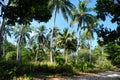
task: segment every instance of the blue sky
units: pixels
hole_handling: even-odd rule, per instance
[[[64,20],[64,19],[61,13],[59,13],[58,15],[57,13],[56,22],[56,26],[59,27],[60,30],[62,30],[67,27],[71,30],[78,31],[76,30],[77,26],[78,25],[74,25],[74,28],[70,28],[69,21],[70,23],[70,18],[68,22]],[[54,12],[53,15],[51,19],[50,18],[49,22],[45,23],[38,23],[34,21],[33,20],[32,25],[39,27],[41,25],[45,25],[47,28],[48,29],[52,27],[53,26]],[[104,26],[112,29],[112,30],[116,28],[115,25],[116,27],[116,23],[114,23],[114,24],[110,22],[110,18],[108,16],[105,22],[101,21],[100,24],[104,24]],[[91,0],[91,1],[88,5],[88,7],[94,7],[96,3],[96,0]],[[97,39],[96,41],[97,38],[95,34],[95,38],[92,44],[93,48],[97,45]],[[78,0],[69,0],[77,7],[78,5]],[[94,14],[96,13],[91,13]],[[82,1],[83,1],[84,0],[82,0]]]
[[[74,25],[74,28],[70,28],[69,22],[70,24],[70,18],[68,22],[64,20],[64,19],[61,13],[59,13],[58,15],[57,13],[56,21],[56,25],[61,31],[65,28],[67,27],[68,28],[71,30],[75,30],[73,31],[77,32],[76,28],[77,28],[77,25]],[[48,28],[46,29],[52,28],[53,24],[54,14],[53,12],[53,15],[51,19],[46,23],[41,22],[43,23],[39,23],[35,21],[34,20],[31,24],[31,26],[40,27],[38,26],[44,25]],[[112,29],[112,30],[116,28],[116,24],[117,23],[113,24],[110,22],[110,18],[108,16],[105,22],[101,21],[100,24],[104,24],[106,28],[107,25],[107,27]],[[94,7],[96,3],[96,0],[91,0],[91,1],[88,5],[88,7]],[[95,38],[93,42],[92,43],[93,49],[97,44],[96,38],[97,39],[96,35],[95,34]],[[78,5],[78,0],[69,0],[77,7]],[[11,41],[13,42],[12,39]],[[95,14],[94,12],[93,14]],[[79,33],[75,33],[77,34]],[[82,1],[83,1],[84,0],[82,0]]]

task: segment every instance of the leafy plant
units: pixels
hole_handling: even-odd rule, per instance
[[[57,62],[60,66],[61,65],[65,64],[65,60],[61,57],[57,56],[58,57],[55,57],[56,64]]]

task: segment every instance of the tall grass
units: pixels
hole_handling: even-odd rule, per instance
[[[18,78],[25,75],[27,76],[25,77],[29,76],[34,77],[43,75],[47,76],[45,75],[57,75],[55,74],[64,75],[69,75],[74,74],[74,72],[71,66],[69,65],[59,65],[55,63],[51,64],[50,62],[24,62],[8,61],[0,61],[0,80],[9,80],[14,78],[14,79],[18,77]]]

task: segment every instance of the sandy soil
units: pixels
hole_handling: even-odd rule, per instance
[[[120,72],[107,71],[107,72],[100,73],[96,74],[90,73],[80,73],[80,75],[76,76],[61,76],[63,77],[57,76],[51,76],[40,78],[35,78],[32,80],[120,80]]]

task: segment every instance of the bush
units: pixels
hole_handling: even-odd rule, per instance
[[[65,64],[65,60],[61,57],[57,56],[56,58],[55,56],[55,60],[57,64],[61,65]]]
[[[0,67],[1,65],[0,70],[0,80],[9,80],[14,78],[14,80],[17,79],[21,78],[24,79],[24,78],[27,79],[30,77],[28,76],[34,77],[44,75],[55,75],[53,74],[66,75],[73,74],[73,70],[71,66],[69,65],[58,65],[54,63],[53,64],[47,63],[41,63],[37,62],[39,63],[31,62],[25,62],[9,61],[0,61]]]
[[[116,56],[114,60],[114,64],[120,64],[120,55]]]
[[[102,61],[101,62],[101,63],[97,65],[96,64],[96,68],[98,68],[98,71],[102,71],[113,70],[115,68],[109,60],[105,59]]]
[[[88,72],[95,67],[90,63],[88,62],[81,62],[73,64],[73,68],[74,66],[75,68],[76,69],[83,72]]]
[[[23,76],[17,77],[13,77],[13,80],[32,80],[34,79],[30,76],[27,76],[26,74]]]
[[[68,73],[68,74],[73,72],[73,70],[71,66],[66,64],[66,65],[57,66],[55,70],[55,72],[60,74],[64,73]]]
[[[6,60],[16,60],[16,52],[14,51],[9,51],[11,52],[7,52],[6,57],[5,55]]]

